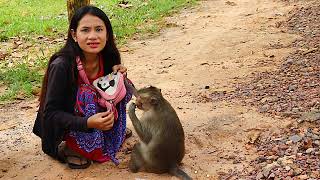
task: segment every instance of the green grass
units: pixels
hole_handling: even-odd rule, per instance
[[[68,23],[67,19],[66,4],[64,0],[14,0],[0,0],[0,40],[5,40],[11,37],[21,36],[26,35],[40,35],[53,36],[57,33],[65,33]]]
[[[0,101],[6,101],[14,99],[18,97],[18,96],[26,98],[33,96],[32,92],[33,92],[34,87],[40,86],[39,85],[39,84],[42,78],[42,76],[39,70],[40,67],[43,67],[43,65],[40,65],[35,68],[31,68],[27,66],[29,65],[25,64],[20,64],[14,68],[6,70],[7,71],[0,71],[0,80],[7,88],[8,89],[4,94],[0,95]]]
[[[23,36],[37,36],[35,35],[55,36],[58,34],[65,34],[68,27],[66,4],[66,0],[0,0],[0,40],[4,41],[9,39],[10,37]],[[111,20],[117,39],[122,40],[126,38],[130,38],[133,34],[138,33],[154,32],[158,31],[161,26],[158,24],[162,17],[167,16],[178,10],[179,8],[194,4],[197,0],[152,0],[148,1],[140,0],[129,0],[128,3],[134,5],[130,8],[120,8],[118,5],[120,1],[118,0],[110,0],[106,1],[98,0],[95,1],[91,0],[91,3],[99,7],[104,10]],[[151,25],[150,22],[156,22]]]
[[[148,1],[138,0],[131,0],[128,4],[134,5],[129,8],[119,8],[118,1],[114,0],[112,1],[101,1],[97,1],[96,5],[105,11],[111,20],[115,33],[117,37],[118,41],[123,42],[134,34],[138,33],[140,34],[153,33],[158,32],[162,25],[162,17],[168,16],[177,11],[181,8],[187,6],[193,5],[197,0],[152,0]]]
[[[12,37],[19,37],[30,42],[35,43],[32,37],[43,36],[54,38],[66,34],[68,26],[68,22],[66,4],[66,0],[0,0],[0,41],[7,41]],[[91,4],[96,5],[106,12],[111,21],[118,44],[123,44],[134,35],[144,36],[146,34],[153,34],[157,32],[164,26],[163,21],[163,17],[168,16],[176,12],[180,9],[184,7],[190,6],[195,4],[197,0],[127,0],[127,2],[133,6],[129,8],[120,8],[118,4],[124,0],[91,0]],[[3,83],[8,89],[4,93],[0,94],[0,101],[9,100],[13,99],[19,95],[26,97],[32,97],[32,86],[40,86],[43,75],[39,74],[39,70],[44,68],[46,64],[46,60],[52,55],[48,54],[45,60],[43,57],[34,60],[39,62],[31,68],[26,64],[20,64],[11,69],[4,69],[0,70],[0,89]],[[52,46],[52,51],[55,51],[57,47]]]

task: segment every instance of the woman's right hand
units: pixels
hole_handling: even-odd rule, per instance
[[[87,123],[87,127],[90,128],[95,128],[101,130],[109,130],[113,127],[114,121],[114,116],[113,112],[109,112],[107,111],[108,112],[103,112],[95,114],[88,118]]]

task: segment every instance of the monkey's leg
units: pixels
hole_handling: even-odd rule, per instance
[[[151,133],[148,131],[149,130],[142,125],[135,113],[135,111],[136,105],[133,103],[131,103],[129,107],[129,111],[128,113],[134,127],[141,141],[145,143],[146,144],[148,144],[152,137]]]
[[[134,173],[138,172],[140,168],[144,165],[144,161],[142,156],[141,153],[141,147],[140,143],[136,143],[133,148],[131,155],[131,158],[129,162],[129,169]]]

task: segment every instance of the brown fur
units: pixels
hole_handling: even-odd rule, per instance
[[[138,135],[141,141],[134,146],[130,160],[129,167],[132,172],[138,172],[141,168],[148,172],[159,173],[170,173],[183,179],[191,179],[188,175],[178,168],[178,166],[181,162],[185,154],[184,133],[181,123],[175,111],[167,100],[163,98],[160,89],[150,86],[137,91],[137,95],[136,104],[132,103],[129,107],[129,116]],[[143,111],[140,121],[136,116],[135,111],[136,106]]]

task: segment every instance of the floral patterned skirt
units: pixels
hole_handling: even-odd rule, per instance
[[[126,121],[126,104],[131,100],[132,94],[127,92],[126,96],[124,98],[117,106],[118,115],[118,119],[115,121],[112,129],[106,131],[102,131],[97,129],[93,129],[88,132],[72,131],[66,134],[65,140],[68,147],[72,150],[80,154],[86,158],[94,161],[101,162],[105,162],[111,159],[115,164],[120,164],[116,157],[116,155],[125,139]],[[77,101],[75,107],[75,113],[80,116],[89,117],[98,112],[101,112],[102,110],[97,101],[98,95],[95,90],[91,85],[81,84],[78,90],[77,97]]]

